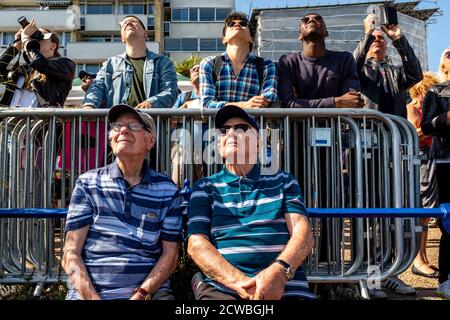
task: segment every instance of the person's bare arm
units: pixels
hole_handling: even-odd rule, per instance
[[[270,100],[263,96],[255,96],[253,97],[247,101],[235,102],[229,102],[224,105],[236,105],[242,108],[264,108],[269,107],[269,106],[271,102]]]
[[[178,243],[176,242],[166,241],[162,240],[162,254],[158,261],[149,274],[143,282],[140,287],[152,294],[156,292],[161,286],[170,276],[176,268],[178,260]],[[140,293],[136,292],[131,298],[131,300],[142,300],[145,298]]]
[[[421,127],[421,120],[420,115],[415,104],[411,103],[407,105],[407,118],[410,123],[416,128],[416,131],[419,137],[419,141],[421,141],[427,137],[423,134]]]
[[[311,228],[307,217],[301,214],[290,213],[285,215],[287,226],[291,237],[284,249],[278,257],[292,266],[295,271],[309,254],[315,242],[312,237]],[[259,273],[247,283],[245,284],[245,288],[256,285],[255,299],[279,300],[284,292],[284,288],[287,281],[285,270],[279,263],[274,263]]]
[[[83,247],[89,230],[90,225],[87,225],[79,229],[68,231],[66,235],[62,265],[69,278],[69,280],[75,289],[84,300],[100,300],[100,297],[93,286],[81,256]]]
[[[194,234],[189,237],[188,246],[188,254],[206,275],[217,282],[235,291],[244,299],[252,299],[252,289],[246,290],[242,288],[242,284],[251,279],[228,262],[211,243],[206,236],[199,234]]]

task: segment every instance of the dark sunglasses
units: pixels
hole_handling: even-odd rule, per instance
[[[217,129],[220,131],[221,135],[226,135],[232,127],[234,130],[234,132],[237,132],[239,130],[244,133],[250,129],[252,127],[246,124],[237,124],[233,126],[225,126],[225,125]]]
[[[444,56],[446,59],[450,59],[450,51],[447,51],[444,55]]]
[[[317,22],[322,22],[323,20],[324,19],[320,16],[318,15],[315,16],[305,17],[301,19],[301,22],[304,24],[306,24],[313,20]]]
[[[240,25],[242,27],[246,27],[248,26],[248,22],[246,21],[230,21],[226,23],[226,26],[229,27],[234,27],[236,25]]]

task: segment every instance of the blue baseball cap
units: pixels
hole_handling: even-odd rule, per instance
[[[245,120],[253,127],[257,130],[259,130],[259,127],[255,118],[255,117],[249,114],[243,109],[235,105],[228,105],[223,107],[216,113],[215,120],[215,128],[221,128],[225,123],[225,122],[232,118],[241,118]]]

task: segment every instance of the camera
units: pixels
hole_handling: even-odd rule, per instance
[[[92,74],[87,72],[83,70],[81,70],[78,75],[78,76],[80,79],[84,79],[85,77],[89,77],[94,79],[96,78],[96,74]]]
[[[370,5],[367,10],[367,13],[372,13],[376,15],[377,17],[376,26],[383,25],[398,25],[398,18],[396,9],[388,4],[377,4],[375,5]]]
[[[398,25],[398,18],[396,9],[392,7],[387,4],[384,4],[381,9],[381,19],[380,24],[387,25]]]
[[[29,22],[25,16],[22,16],[18,18],[17,21],[21,26],[23,28],[25,28],[29,23]],[[39,30],[37,30],[31,37],[31,38],[36,40],[39,41],[44,39],[44,37],[41,31]]]

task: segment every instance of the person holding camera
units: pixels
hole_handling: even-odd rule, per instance
[[[410,45],[397,24],[380,24],[381,31],[375,28],[377,17],[375,14],[369,14],[364,21],[365,34],[363,38],[359,43],[353,54],[357,65],[358,75],[361,85],[361,90],[365,103],[365,108],[375,109],[384,113],[407,117],[406,100],[406,92],[415,84],[422,80],[422,70],[419,61]],[[392,40],[392,44],[398,52],[402,60],[402,65],[394,65],[389,62],[386,55],[387,47],[387,43],[384,35]]]
[[[59,40],[56,34],[47,29],[42,28],[38,29],[33,18],[29,24],[23,16],[19,21],[23,27],[16,33],[14,43],[7,48],[0,56],[0,75],[1,81],[7,83],[6,96],[3,97],[2,103],[14,107],[63,107],[65,101],[72,87],[72,81],[74,77],[76,65],[72,60],[61,56],[58,51],[59,47]],[[26,64],[19,65],[19,61],[23,51]],[[18,54],[20,56],[12,67],[8,67],[10,63]]]
[[[376,14],[369,14],[364,21],[364,27],[365,33],[363,38],[359,43],[353,54],[356,62],[358,74],[361,86],[361,91],[365,104],[365,108],[374,109],[383,113],[395,115],[407,118],[406,97],[406,91],[421,80],[423,76],[420,63],[396,21],[389,21],[385,23],[378,21]],[[416,290],[395,276],[382,281],[382,287],[403,295],[416,295]],[[387,58],[387,43],[385,35],[389,38],[402,59],[402,65],[393,65]],[[378,289],[372,289],[370,293],[373,298],[387,299],[386,293]],[[377,205],[381,205],[381,198],[375,198]],[[374,180],[375,184],[379,184],[378,180]],[[371,182],[372,177],[369,177],[369,185]],[[377,24],[381,28],[374,28]]]

